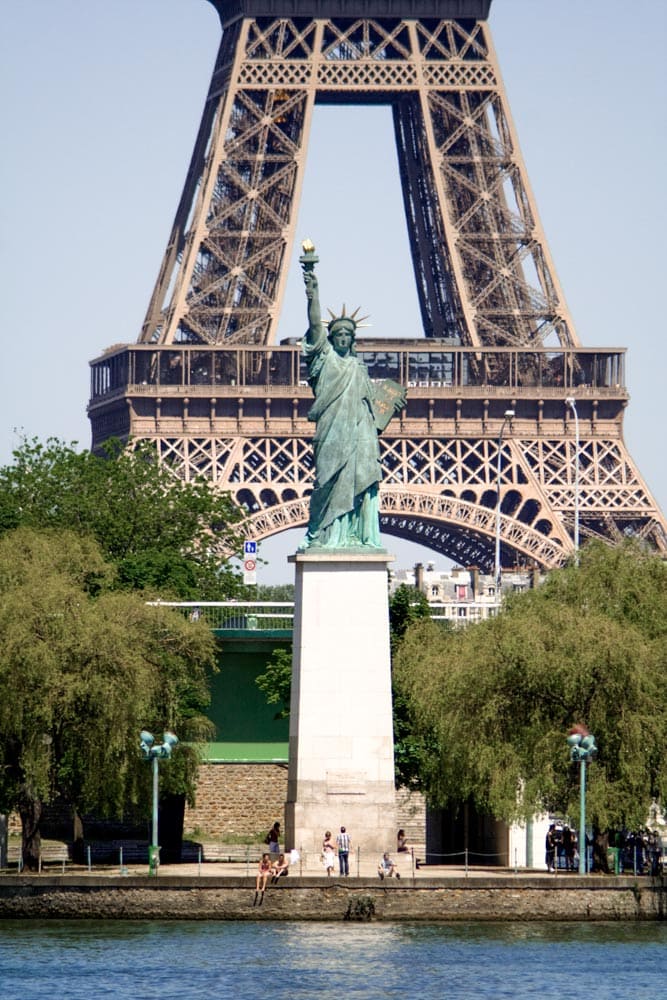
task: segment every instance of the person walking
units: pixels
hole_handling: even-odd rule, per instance
[[[339,865],[339,872],[341,876],[349,876],[349,854],[351,846],[351,839],[346,830],[345,826],[341,826],[340,831],[336,838],[336,842],[338,851]]]

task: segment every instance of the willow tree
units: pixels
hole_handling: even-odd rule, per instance
[[[240,577],[220,553],[242,551],[242,540],[236,527],[244,514],[228,493],[215,491],[204,476],[183,482],[166,463],[159,462],[150,444],[131,452],[122,448],[119,441],[108,441],[103,455],[93,455],[53,438],[43,443],[35,439],[23,441],[13,454],[13,463],[0,468],[0,534],[20,527],[68,529],[96,539],[107,559],[116,565],[115,587],[125,589],[151,589],[157,595],[179,597],[184,600],[216,600],[243,595]]]
[[[578,814],[578,772],[569,759],[565,736],[574,724],[584,724],[596,737],[600,755],[588,770],[587,810],[590,821],[599,828],[645,825],[653,800],[667,801],[667,690],[664,679],[667,662],[667,564],[659,557],[645,552],[639,545],[629,543],[613,548],[594,543],[582,550],[579,563],[552,573],[540,588],[511,598],[498,617],[462,630],[444,633],[432,622],[420,622],[410,627],[396,656],[394,680],[406,701],[413,730],[431,740],[430,751],[420,761],[423,783],[431,803],[444,806],[471,799],[480,810],[506,820],[525,818],[543,810],[556,810],[567,816]]]
[[[142,595],[113,590],[115,572],[94,541],[67,531],[37,532],[23,527],[0,537],[0,811],[18,810],[22,823],[24,864],[30,869],[36,868],[40,844],[40,819],[43,804],[57,797],[67,800],[77,812],[94,810],[101,815],[120,815],[128,804],[139,800],[146,770],[137,754],[140,729],[174,729],[183,741],[210,738],[209,724],[200,712],[208,701],[207,668],[214,666],[214,640],[207,626],[190,622],[176,611],[147,605]],[[198,760],[186,747],[164,771],[171,785],[192,792]]]

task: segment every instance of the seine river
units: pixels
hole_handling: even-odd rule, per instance
[[[654,1000],[667,994],[667,924],[506,924],[360,924],[338,923],[0,921],[0,999],[5,1000],[105,1000],[217,1000],[249,998],[323,1000],[358,998],[513,998]]]

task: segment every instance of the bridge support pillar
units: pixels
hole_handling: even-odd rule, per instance
[[[395,849],[396,829],[387,568],[393,558],[386,553],[326,552],[322,550],[289,557],[296,567],[294,643],[290,723],[288,799],[286,806],[286,846],[301,849],[311,857],[320,851],[325,830],[330,830],[335,837],[343,825],[353,840],[349,874],[353,874],[357,847],[365,857]]]

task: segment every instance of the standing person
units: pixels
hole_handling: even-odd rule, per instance
[[[280,824],[277,820],[273,825],[266,837],[266,842],[269,847],[270,854],[278,854],[280,849],[279,841],[280,839]]]
[[[555,833],[555,824],[551,824],[547,832],[545,840],[545,862],[549,873],[555,871],[556,844]]]
[[[335,865],[335,857],[336,845],[332,839],[332,835],[330,831],[326,831],[324,837],[322,848],[323,865],[327,875],[329,878],[333,873]]]
[[[344,826],[341,826],[340,831],[336,838],[336,843],[338,851],[339,865],[339,871],[341,876],[349,876],[349,854],[351,846],[351,839]]]
[[[269,853],[264,853],[259,862],[256,880],[256,886],[253,907],[257,904],[259,896],[259,904],[261,907],[263,900],[269,877],[272,871],[272,865]]]
[[[575,832],[567,825],[563,828],[563,846],[566,870],[571,871],[575,871],[576,836]]]
[[[407,839],[405,833],[403,829],[399,829],[397,835],[397,853],[409,852],[409,847],[407,843]]]

